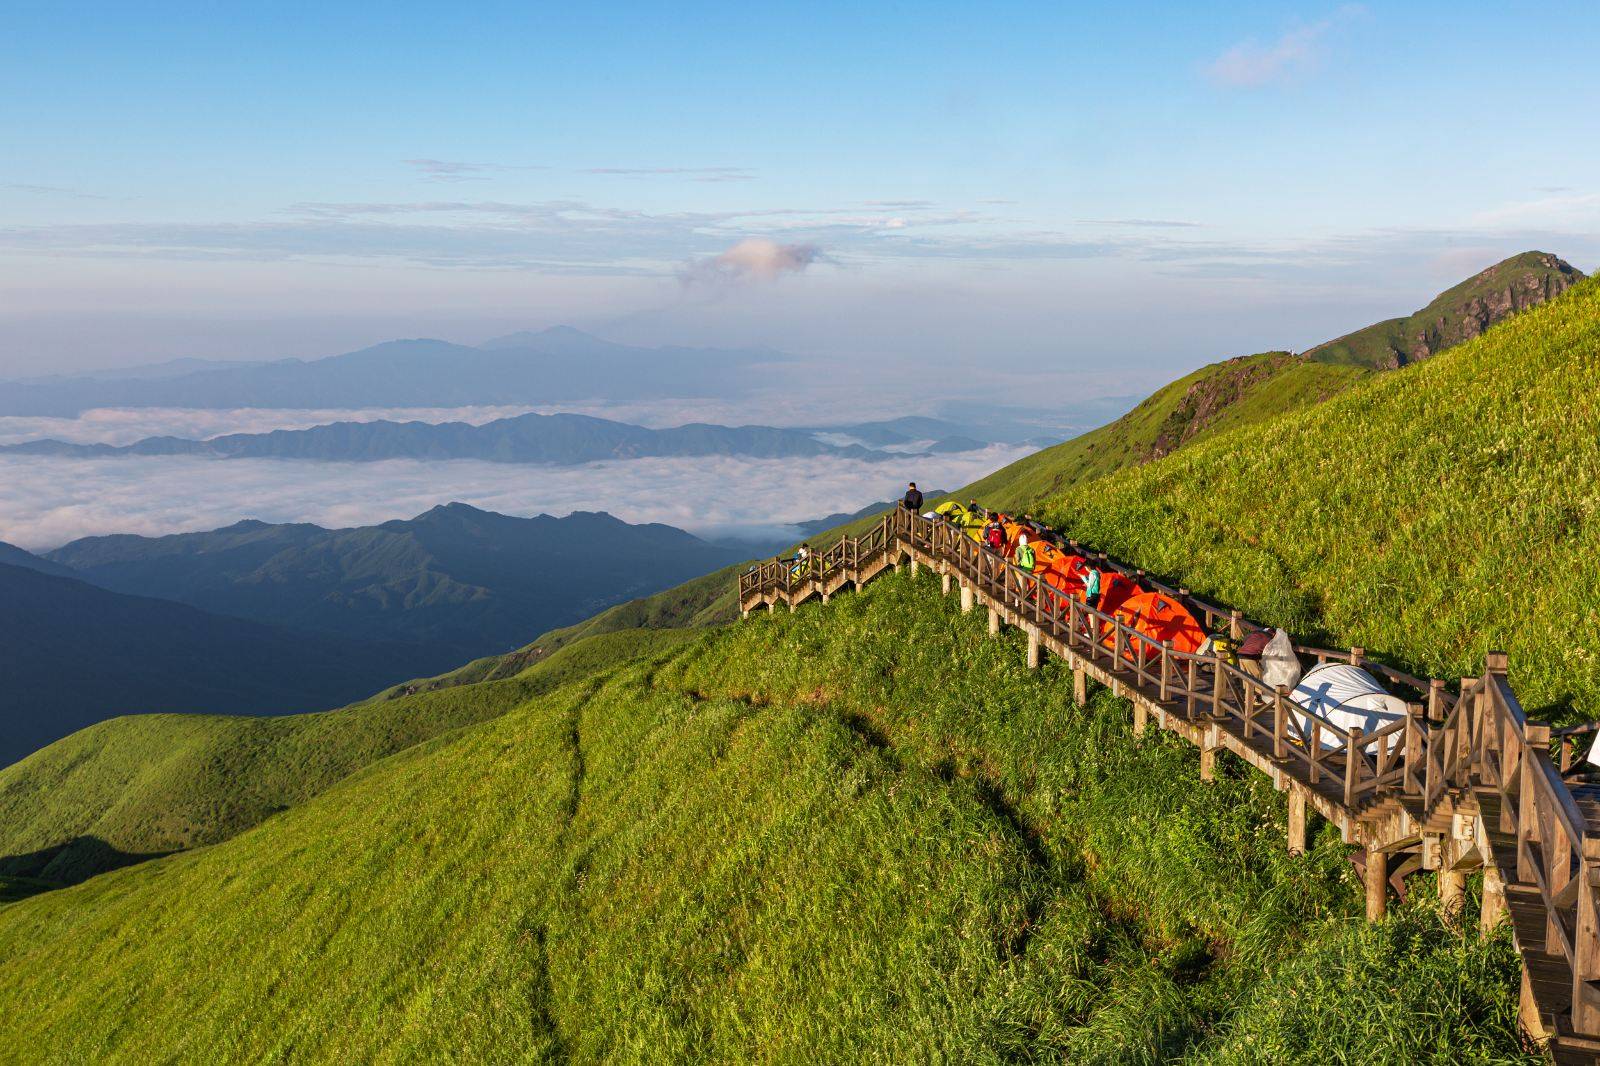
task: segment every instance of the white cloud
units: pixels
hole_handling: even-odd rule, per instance
[[[152,436],[174,436],[198,440],[231,433],[263,433],[281,429],[304,429],[339,421],[354,422],[388,421],[465,422],[476,425],[536,410],[528,405],[484,405],[463,407],[331,409],[288,409],[98,408],[82,412],[78,417],[0,416],[0,445],[48,438],[77,443],[127,444]]]
[[[681,275],[685,283],[731,283],[747,281],[771,282],[784,275],[802,273],[822,255],[817,245],[803,243],[783,244],[764,238],[749,238],[740,241],[717,255],[690,263]]]
[[[1029,449],[994,447],[979,452],[893,462],[752,460],[722,457],[615,461],[563,468],[514,466],[479,461],[340,463],[172,458],[65,459],[53,457],[0,456],[0,540],[41,551],[82,536],[118,532],[152,535],[217,528],[249,517],[271,522],[306,521],[333,527],[364,525],[417,514],[449,500],[516,515],[602,509],[630,522],[659,521],[695,531],[767,530],[892,498],[909,478],[934,487],[959,487],[1027,453]]]
[[[1323,61],[1322,46],[1327,35],[1338,26],[1362,13],[1364,9],[1355,5],[1345,5],[1332,15],[1312,24],[1289,30],[1273,41],[1264,44],[1252,37],[1234,45],[1204,67],[1205,76],[1214,84],[1232,88],[1256,88],[1285,81],[1318,69]]]

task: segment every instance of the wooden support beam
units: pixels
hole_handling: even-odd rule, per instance
[[[1369,846],[1366,851],[1364,878],[1366,893],[1366,913],[1369,921],[1376,921],[1382,919],[1386,912],[1388,885],[1388,854]]]
[[[1000,630],[1000,617],[997,611],[992,607],[988,609],[988,635],[993,636],[999,635]]]
[[[1076,705],[1083,706],[1087,704],[1087,671],[1081,664],[1075,666],[1073,670],[1073,698]]]
[[[964,582],[961,585],[960,598],[961,609],[963,613],[969,613],[973,608],[973,588],[968,584]]]
[[[768,613],[771,614],[775,612],[775,601],[769,601],[767,605]]]
[[[1142,737],[1146,731],[1148,724],[1148,710],[1143,701],[1135,699],[1133,703],[1133,729],[1136,736]]]
[[[1216,756],[1219,749],[1216,726],[1212,725],[1203,730],[1200,737],[1200,776],[1202,781],[1209,782],[1215,780],[1215,768]]]
[[[951,591],[951,576],[947,570],[941,574],[941,595],[948,596]]]
[[[1040,632],[1037,627],[1029,625],[1027,629],[1027,665],[1030,670],[1039,668],[1040,663]]]
[[[1288,825],[1287,842],[1288,852],[1292,855],[1304,854],[1307,849],[1307,805],[1305,793],[1301,789],[1291,787],[1288,791]]]
[[[1486,862],[1483,871],[1483,892],[1480,916],[1480,929],[1485,933],[1491,932],[1500,922],[1506,913],[1506,902],[1504,884],[1496,868],[1491,864]]]
[[[821,593],[821,600],[822,604],[827,605],[830,601],[830,593],[825,591]]]
[[[918,575],[920,570],[920,565],[918,559],[914,556],[912,556],[910,564],[910,571],[912,576],[914,577]]]
[[[1543,1046],[1547,1043],[1550,1035],[1546,1031],[1532,988],[1530,975],[1525,966],[1522,973],[1518,1012],[1518,1020],[1522,1029],[1535,1044]]]
[[[1457,867],[1461,857],[1462,846],[1452,835],[1445,835],[1440,842],[1440,862],[1437,874],[1438,893],[1441,909],[1450,920],[1458,920],[1465,905],[1465,893],[1466,871]]]

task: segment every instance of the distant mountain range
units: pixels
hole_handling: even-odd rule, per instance
[[[533,333],[517,333],[474,347],[432,339],[396,340],[342,355],[308,361],[294,359],[252,364],[173,364],[89,375],[0,383],[0,415],[69,416],[97,407],[276,408],[352,408],[560,402],[603,398],[615,402],[646,398],[731,394],[759,382],[759,367],[786,361],[790,357],[771,349],[641,348],[615,344],[566,326]]]
[[[852,442],[828,443],[824,432],[751,425],[734,427],[694,423],[667,429],[653,429],[577,414],[525,414],[483,424],[374,421],[337,423],[305,429],[226,435],[201,441],[167,436],[147,438],[129,445],[81,444],[48,439],[0,446],[0,453],[77,457],[136,456],[196,456],[218,459],[260,458],[337,461],[375,461],[400,458],[424,460],[474,459],[511,463],[574,464],[604,460],[661,457],[738,456],[756,458],[812,458],[824,456],[880,461],[914,455],[951,453],[982,449],[987,442],[956,434],[922,442],[923,450],[883,451]],[[861,439],[856,430],[886,444],[905,445],[913,439],[875,424],[829,430],[834,436]],[[951,423],[926,422],[951,428]]]
[[[359,699],[415,672],[415,653],[409,646],[305,633],[213,613],[168,600],[120,594],[51,572],[49,565],[11,565],[21,551],[6,544],[0,556],[0,756],[3,766],[52,741],[115,714],[152,711],[246,714],[279,714],[326,709]]]
[[[80,539],[42,556],[0,543],[0,765],[73,730],[117,714],[153,710],[284,713],[338,706],[396,683],[520,646],[547,630],[579,621],[613,604],[660,590],[739,561],[750,554],[735,547],[714,545],[676,528],[660,524],[632,525],[601,512],[519,519],[455,503],[435,508],[412,519],[350,529],[245,521],[219,530],[158,537],[119,535]]]
[[[46,561],[67,567],[75,576],[116,592],[168,598],[203,609],[312,632],[427,644],[426,655],[447,664],[514,646],[547,629],[584,618],[604,606],[668,586],[737,561],[736,553],[664,524],[632,525],[604,513],[580,512],[564,517],[516,518],[452,502],[410,519],[348,529],[245,521],[214,531],[153,537],[118,535],[83,538],[43,555]]]

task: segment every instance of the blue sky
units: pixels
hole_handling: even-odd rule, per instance
[[[1189,365],[1267,347],[1301,347],[1415,305],[1471,271],[1528,246],[1560,253],[1587,271],[1600,266],[1600,13],[1593,3],[1500,4],[1114,5],[466,5],[28,5],[7,12],[0,63],[0,375],[200,354],[219,358],[326,354],[393,336],[427,334],[467,340],[566,320],[624,340],[770,344],[846,365],[1032,359],[1085,369],[1086,388],[1135,391]]]

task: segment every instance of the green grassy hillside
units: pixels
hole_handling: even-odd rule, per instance
[[[1253,425],[1326,400],[1372,373],[1364,368],[1311,363],[1278,351],[1210,364],[1162,388],[1116,422],[1018,461],[956,493],[961,498],[973,497],[997,507],[1024,509],[1065,489],[1157,458],[1230,429]]]
[[[1531,251],[1511,257],[1447,290],[1413,315],[1381,322],[1307,351],[1306,357],[1319,362],[1388,369],[1423,360],[1451,346],[1474,338],[1505,317],[1551,299],[1584,278],[1584,274],[1550,253]]]
[[[1336,399],[1253,432],[1202,442],[1164,461],[1057,496],[1043,509],[1081,538],[1296,631],[1374,649],[1438,677],[1477,672],[1491,647],[1510,651],[1513,683],[1529,708],[1578,706],[1590,717],[1600,713],[1600,355],[1600,281],[1591,280],[1426,363],[1374,378]]]
[[[1104,694],[1075,709],[1065,670],[1026,671],[1017,638],[986,639],[982,618],[938,597],[933,576],[885,578],[862,594],[699,635],[677,648],[532,698],[499,716],[393,754],[230,840],[0,906],[0,1048],[49,1048],[61,1061],[260,1061],[264,1060],[959,1061],[1514,1061],[1515,956],[1503,936],[1482,941],[1441,919],[1423,890],[1382,925],[1366,928],[1336,832],[1324,831],[1304,858],[1284,854],[1281,803],[1265,779],[1226,768],[1215,785],[1200,784],[1192,752],[1168,737],[1132,738],[1125,704]]]
[[[271,718],[224,715],[141,715],[116,718],[91,726],[0,771],[0,874],[35,879],[32,888],[75,882],[131,861],[221,841],[321,792],[349,774],[381,758],[463,726],[493,718],[539,694],[625,659],[644,655],[687,638],[685,632],[637,630],[613,633],[574,644],[509,678],[386,700],[375,700],[336,711]]]

